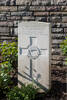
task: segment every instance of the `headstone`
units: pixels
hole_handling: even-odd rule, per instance
[[[51,51],[50,42],[51,44],[50,38],[51,30],[50,25],[49,23],[39,22],[33,21],[29,21],[31,22],[20,22],[18,25],[18,80],[19,84],[28,84],[32,83],[36,85],[38,87],[42,89],[40,90],[46,90],[50,88],[50,49]]]

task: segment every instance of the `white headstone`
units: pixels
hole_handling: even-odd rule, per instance
[[[29,21],[31,22],[20,22],[18,25],[18,78],[19,84],[23,83],[24,84],[28,84],[33,83],[37,86],[43,90],[46,90],[50,88],[50,48],[51,50],[50,45],[50,38],[51,30],[50,25],[49,23],[39,22],[33,21]]]

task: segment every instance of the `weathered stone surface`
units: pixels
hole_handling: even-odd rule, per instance
[[[61,11],[67,11],[67,6],[61,6]]]
[[[53,40],[52,43],[52,44],[56,45],[55,44],[57,45],[63,41],[61,40]],[[59,50],[58,48],[57,50]]]
[[[18,6],[18,11],[20,11],[27,10],[27,6]]]
[[[0,0],[0,5],[6,5],[6,4],[8,0]]]
[[[3,40],[15,40],[15,37],[14,37],[2,36],[0,39]]]
[[[47,20],[47,17],[38,17],[40,16],[37,17],[36,15],[35,20],[38,21],[47,22],[48,18]]]
[[[67,28],[64,28],[64,31],[67,35]]]
[[[16,5],[16,0],[0,0],[0,5]]]
[[[16,4],[19,5],[25,5],[30,4],[32,0],[16,0]]]
[[[32,12],[24,11],[22,12],[11,12],[11,16],[32,16]]]
[[[50,11],[51,12],[51,11],[54,11],[55,12],[55,11],[63,11],[64,12],[67,11],[67,6],[29,6],[29,10],[31,10],[31,11]],[[24,7],[22,7],[22,10],[24,9]],[[21,8],[21,7],[20,7]],[[21,10],[21,9],[20,9]]]
[[[60,40],[64,40],[65,38],[65,36],[59,36],[61,37],[57,36],[52,36],[52,39]]]
[[[61,23],[62,25],[62,27],[67,27],[67,23]]]
[[[4,21],[5,22],[1,21],[0,22],[0,27],[3,26],[3,27],[6,26],[4,27],[8,26],[8,22]]]
[[[15,22],[11,21],[6,22],[8,23],[8,27],[11,27],[15,24],[13,23]]]
[[[29,10],[32,11],[45,11],[46,9],[46,7],[44,6],[30,6]]]
[[[17,21],[0,21],[0,27],[17,27]]]
[[[52,28],[62,27],[62,24],[60,23],[52,23]]]
[[[9,28],[7,27],[0,27],[0,33],[2,34],[9,33]]]
[[[0,15],[0,21],[6,21],[8,19],[6,18],[10,16],[10,12],[1,12]]]
[[[35,21],[35,18],[30,16],[25,17],[27,16],[25,16],[21,18],[25,21]]]
[[[66,5],[67,4],[67,0],[51,0],[51,4],[58,5]]]
[[[52,22],[62,22],[62,18],[57,16],[55,17],[51,17],[50,20]]]
[[[62,17],[67,16],[67,12],[52,12],[51,11],[50,16],[58,16]]]
[[[63,22],[67,23],[67,15],[66,17],[62,17],[62,22]]]
[[[51,3],[51,1],[49,0],[33,0],[32,3],[32,5],[50,5]]]
[[[55,34],[57,33],[52,34],[53,37],[60,37],[65,35],[63,34],[61,34],[62,32],[61,33],[57,34],[59,33]],[[51,43],[56,43],[54,42],[59,43],[60,43],[60,39],[59,41],[56,40],[55,42],[55,40]]]
[[[19,16],[11,16],[7,17],[7,20],[10,21],[13,20],[11,21],[17,20],[21,20],[21,17]]]
[[[52,32],[63,32],[63,28],[52,28]]]
[[[49,13],[47,12],[34,12],[34,16],[45,16],[43,17],[48,16]]]
[[[19,5],[44,5],[52,3],[48,0],[16,0],[16,4]]]
[[[9,4],[9,2],[10,1],[10,2],[10,5],[14,5],[15,7],[16,3],[16,0],[11,0],[11,2],[10,0],[8,1]],[[8,5],[8,4],[7,4],[7,5]]]
[[[56,12],[54,11],[60,11],[61,7],[59,6],[46,6],[46,10],[51,12],[52,11]]]
[[[49,41],[50,39],[49,40],[50,36],[50,24],[48,23],[38,22],[33,21],[29,22],[20,22],[18,25],[18,51],[19,49],[18,53],[19,57],[18,58],[18,80],[20,85],[21,85],[20,82],[26,84],[32,83],[34,80],[34,84],[40,88],[45,91],[48,89],[49,89],[50,85],[49,77],[50,73],[49,75],[50,70],[49,70],[50,65],[49,61],[50,63],[50,52],[51,48],[49,48],[51,42]],[[41,86],[39,85],[40,83],[41,85]],[[28,50],[33,50],[31,51]],[[43,43],[44,41],[44,45]],[[40,55],[39,53],[40,51]]]
[[[67,27],[67,23],[52,23],[52,27],[54,28],[61,27],[59,28],[64,27],[62,28]]]
[[[0,11],[17,11],[17,6],[0,6]]]
[[[6,14],[0,14],[0,21],[1,21],[5,20],[5,22],[7,18]]]

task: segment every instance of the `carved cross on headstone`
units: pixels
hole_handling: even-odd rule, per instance
[[[35,22],[31,21],[33,22],[23,22],[19,23],[18,28],[18,51],[19,49],[18,56],[19,54],[18,61],[18,74],[19,72],[18,79],[19,81],[25,84],[28,84],[32,82],[38,86],[42,89],[45,90],[43,89],[48,89],[49,87],[49,77],[50,73],[49,71],[50,67],[49,69],[50,63],[50,42],[51,44],[50,39],[50,24],[48,23],[39,22]]]

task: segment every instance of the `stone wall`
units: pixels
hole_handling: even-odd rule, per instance
[[[54,66],[54,69],[52,71],[53,76],[56,76],[56,80],[58,80],[58,76],[57,75],[61,76],[60,77],[60,81],[61,79],[63,83],[63,79],[64,80],[66,76],[65,77],[66,69],[65,64],[62,62],[64,61],[60,51],[61,51],[60,49],[60,45],[59,45],[64,38],[65,38],[67,31],[67,0],[0,0],[0,41],[7,39],[6,40],[14,39],[17,35],[17,25],[18,21],[35,21],[50,22],[52,26],[52,54],[51,63],[52,61],[52,69]],[[64,69],[63,70],[63,71],[60,70]]]

